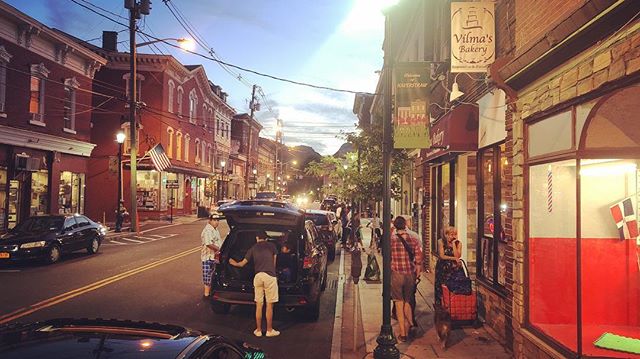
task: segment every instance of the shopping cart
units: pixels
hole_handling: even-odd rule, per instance
[[[450,314],[452,322],[455,326],[464,325],[478,325],[477,300],[477,294],[473,286],[470,294],[457,294],[449,290],[446,284],[442,284],[442,289],[443,293],[442,304],[444,309]],[[465,261],[462,261],[465,275],[468,279],[469,277]]]

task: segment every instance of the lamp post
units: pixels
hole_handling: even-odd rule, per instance
[[[195,44],[193,40],[192,39],[184,38],[164,38],[162,39],[158,39],[150,41],[140,43],[136,44],[136,47],[140,47],[149,45],[160,42],[164,42],[169,41],[169,40],[178,42],[179,45],[182,49],[187,50],[192,50],[195,48]]]
[[[373,353],[375,359],[389,358],[398,359],[401,354],[395,345],[397,342],[394,336],[391,324],[391,298],[390,294],[391,284],[391,262],[390,243],[391,213],[390,209],[391,199],[391,174],[392,108],[392,73],[394,60],[393,47],[390,36],[391,6],[385,10],[385,39],[383,69],[383,85],[382,89],[383,97],[383,141],[382,145],[383,155],[383,236],[382,241],[383,263],[383,319],[380,332],[376,340],[378,344]]]
[[[220,163],[222,171],[222,176],[221,195],[224,200],[226,197],[226,188],[225,177],[225,171],[226,161],[222,160]]]
[[[125,132],[118,132],[116,135],[116,141],[118,144],[118,193],[117,195],[118,199],[117,204],[117,208],[118,214],[121,208],[120,204],[123,199],[122,192],[122,152],[123,144],[126,138]]]

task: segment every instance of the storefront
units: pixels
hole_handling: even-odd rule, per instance
[[[422,162],[424,166],[429,166],[423,170],[428,179],[423,178],[425,196],[429,196],[428,205],[422,210],[428,210],[428,214],[422,217],[431,224],[429,230],[423,234],[423,238],[427,237],[428,250],[432,255],[427,264],[431,269],[435,268],[437,257],[437,241],[444,237],[444,229],[448,226],[455,226],[458,230],[458,236],[463,244],[463,256],[472,268],[475,264],[475,239],[469,236],[475,232],[475,212],[471,211],[475,206],[477,199],[475,195],[475,153],[478,143],[478,108],[472,105],[460,105],[431,125],[431,133],[432,149],[427,151]]]
[[[586,356],[627,358],[632,354],[597,348],[593,343],[606,332],[633,338],[640,338],[640,260],[638,248],[638,188],[640,184],[640,133],[637,129],[637,115],[640,111],[640,86],[633,85],[584,103],[572,106],[550,116],[526,124],[525,133],[528,139],[525,175],[528,205],[527,257],[526,264],[528,283],[527,319],[532,331],[572,352]]]

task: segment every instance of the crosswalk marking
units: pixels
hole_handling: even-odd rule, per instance
[[[107,243],[110,244],[125,245],[127,244],[125,243],[114,240],[111,240]]]
[[[120,239],[136,243],[144,243],[144,241],[137,240],[129,238],[123,237],[120,238]]]
[[[163,235],[155,234],[149,234],[144,236],[119,237],[116,239],[107,239],[104,244],[129,245],[142,244],[156,241],[158,240],[170,238],[179,235],[177,234],[161,234]],[[126,243],[121,241],[126,241]]]

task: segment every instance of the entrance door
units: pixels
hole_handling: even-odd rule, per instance
[[[21,207],[21,182],[18,180],[11,180],[9,184],[8,213],[8,229],[14,228],[19,221],[21,217],[20,213]]]
[[[184,213],[189,214],[191,213],[192,207],[192,192],[191,183],[190,179],[186,179],[185,182],[185,193],[183,205],[184,211]]]

